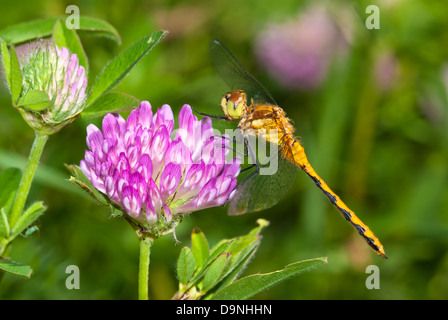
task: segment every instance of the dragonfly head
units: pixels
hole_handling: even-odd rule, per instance
[[[223,111],[225,115],[228,120],[239,120],[243,114],[247,106],[247,100],[245,92],[241,90],[236,90],[231,92],[226,93],[221,100],[221,106]]]

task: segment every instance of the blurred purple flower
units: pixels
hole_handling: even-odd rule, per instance
[[[400,74],[400,69],[399,62],[397,58],[393,53],[388,51],[385,51],[378,54],[375,61],[374,71],[374,75],[377,87],[382,91],[386,91],[392,88],[396,83],[399,78]]]
[[[266,68],[270,75],[286,88],[293,89],[302,89],[306,90],[318,87],[325,77],[330,64],[336,52],[340,51],[345,47],[346,43],[341,31],[333,18],[318,6],[313,6],[302,13],[296,20],[282,24],[272,24],[257,36],[255,46],[256,54],[260,65]]]
[[[240,159],[236,158],[226,163],[228,140],[214,135],[211,120],[206,117],[200,121],[193,115],[190,105],[184,105],[179,115],[179,128],[171,139],[174,126],[173,114],[169,105],[164,105],[153,115],[150,103],[145,101],[124,120],[119,114],[108,114],[103,118],[102,131],[92,124],[87,127],[87,144],[90,150],[86,150],[85,159],[80,162],[80,168],[97,190],[105,194],[139,224],[150,227],[157,222],[170,223],[175,216],[215,206],[223,205],[228,199],[236,185],[236,178],[240,171]]]

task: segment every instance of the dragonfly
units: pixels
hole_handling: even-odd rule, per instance
[[[229,201],[229,214],[241,214],[266,209],[276,204],[289,189],[295,179],[295,174],[298,168],[305,172],[343,216],[365,240],[370,247],[381,257],[388,258],[380,241],[365,223],[360,220],[356,215],[324,181],[316,172],[308,161],[305,151],[298,138],[294,136],[294,128],[283,109],[276,102],[269,91],[243,67],[230,51],[218,40],[213,40],[210,45],[210,55],[214,66],[217,72],[230,87],[232,91],[226,93],[222,98],[220,103],[224,116],[212,116],[202,113],[197,113],[222,120],[239,122],[237,128],[241,133],[248,151],[253,150],[251,137],[255,136],[277,146],[279,159],[277,171],[270,175],[259,175],[260,165],[255,161],[256,169],[254,173],[246,175],[244,179],[237,184],[236,191]],[[248,152],[254,156],[254,152]]]

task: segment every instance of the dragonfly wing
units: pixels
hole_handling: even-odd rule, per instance
[[[249,103],[251,98],[256,102],[258,101],[263,103],[267,103],[273,105],[277,105],[275,100],[266,88],[242,66],[229,50],[219,41],[215,39],[210,43],[210,54],[212,62],[217,72],[220,76],[229,86],[233,90],[243,90],[247,94]]]
[[[291,187],[295,179],[297,168],[294,164],[281,158],[279,152],[275,157],[268,162],[263,161],[263,159],[257,158],[267,164],[259,168],[259,170],[254,168],[240,175],[235,194],[229,201],[228,215],[238,215],[246,213],[259,211],[270,208],[279,202],[283,196]]]

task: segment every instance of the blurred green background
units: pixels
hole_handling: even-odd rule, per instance
[[[220,114],[219,100],[227,88],[212,68],[208,54],[209,41],[215,37],[225,43],[246,68],[267,87],[295,124],[311,163],[320,175],[380,238],[390,259],[384,261],[373,252],[303,172],[298,172],[295,184],[278,205],[269,210],[236,217],[227,216],[225,207],[204,210],[188,216],[176,230],[178,245],[170,235],[158,239],[152,249],[150,272],[150,298],[155,299],[170,299],[176,290],[175,264],[182,246],[190,244],[190,231],[197,226],[205,232],[211,246],[220,240],[244,234],[254,227],[257,218],[262,217],[272,222],[264,231],[261,246],[245,274],[274,271],[298,260],[327,256],[329,264],[278,285],[256,296],[260,299],[448,299],[448,33],[448,3],[440,1],[376,1],[380,11],[380,30],[368,30],[365,25],[367,1],[315,1],[279,0],[274,2],[223,0],[211,1],[38,1],[2,1],[0,29],[33,19],[63,15],[68,4],[76,4],[83,15],[104,19],[113,25],[123,38],[121,47],[107,39],[81,37],[90,62],[90,83],[112,57],[135,41],[156,30],[167,30],[171,33],[145,57],[117,89],[147,101],[156,109],[167,102],[177,114],[183,104],[189,104],[205,113]],[[44,200],[49,208],[37,224],[39,230],[28,238],[21,237],[14,242],[10,255],[12,259],[32,266],[34,272],[30,280],[6,274],[0,286],[0,299],[137,299],[138,239],[124,220],[110,218],[107,209],[97,206],[66,180],[70,176],[63,164],[78,164],[85,151],[86,122],[78,120],[49,139],[28,201]],[[0,169],[23,165],[31,146],[34,134],[11,104],[5,83],[0,86]],[[313,48],[317,59],[325,59],[323,76],[310,85],[306,76],[296,85],[288,86],[287,75],[274,73],[260,51],[277,49],[290,41],[295,51]],[[69,290],[65,286],[65,267],[73,264],[80,268],[80,290]],[[368,290],[365,285],[367,266],[374,264],[380,268],[380,290]],[[319,6],[332,20],[331,28],[308,15],[312,6]],[[336,42],[319,43],[337,29]],[[270,57],[282,61],[282,49]]]

